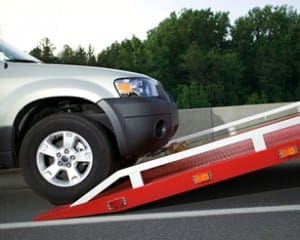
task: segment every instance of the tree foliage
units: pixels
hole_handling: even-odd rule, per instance
[[[41,60],[46,63],[55,63],[57,60],[57,58],[55,57],[53,52],[55,49],[54,45],[52,44],[48,38],[45,38],[41,40],[37,47],[36,47],[30,51],[30,54],[35,57]]]
[[[300,16],[291,8],[285,6],[275,7],[267,6],[262,9],[255,8],[248,12],[246,16],[238,19],[235,24],[232,31],[232,38],[233,48],[239,55],[241,61],[245,68],[245,72],[242,79],[241,84],[248,87],[246,94],[246,99],[256,95],[263,102],[267,102],[290,101],[300,99],[295,90],[300,83],[299,66],[300,68]]]
[[[134,36],[121,42],[115,42],[96,55],[91,44],[86,51],[81,45],[75,50],[66,45],[56,58],[53,53],[55,48],[48,38],[43,39],[30,53],[45,62],[58,62],[66,64],[101,66],[145,73],[161,81],[174,97],[181,108],[244,104],[248,104],[299,100],[300,90],[300,15],[292,7],[282,6],[275,7],[267,5],[263,8],[254,8],[245,15],[237,19],[232,26],[229,21],[228,12],[214,12],[210,9],[200,10],[183,9],[180,13],[173,12],[155,28],[149,31],[146,40],[143,41]]]

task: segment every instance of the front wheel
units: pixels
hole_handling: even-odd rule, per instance
[[[41,120],[32,127],[25,136],[20,149],[19,158],[24,177],[27,183],[39,194],[54,204],[62,204],[71,203],[81,196],[107,176],[110,171],[113,159],[112,146],[106,131],[91,120],[75,114],[55,114]]]

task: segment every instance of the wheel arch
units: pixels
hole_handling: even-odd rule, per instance
[[[48,116],[52,114],[61,113],[75,113],[84,115],[86,117],[96,121],[96,122],[104,127],[111,137],[112,141],[116,142],[115,137],[112,130],[110,122],[102,108],[101,108],[96,104],[88,100],[77,97],[50,97],[33,101],[24,106],[18,113],[14,120],[13,127],[14,130],[12,134],[12,147],[13,151],[16,155],[17,160],[21,143],[27,131],[37,122],[43,118]]]

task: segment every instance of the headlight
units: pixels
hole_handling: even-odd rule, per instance
[[[155,81],[150,79],[144,78],[126,78],[122,79],[117,79],[115,82],[115,86],[119,94],[123,97],[134,96],[149,97],[158,96],[158,92],[155,83]]]

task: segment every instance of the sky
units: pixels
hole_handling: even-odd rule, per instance
[[[65,43],[75,48],[80,45],[86,48],[90,44],[95,48],[95,52],[98,53],[109,46],[116,41],[120,42],[126,38],[130,39],[134,35],[141,39],[145,39],[148,31],[154,28],[173,11],[178,12],[184,8],[201,9],[211,8],[212,11],[223,11],[228,12],[232,23],[239,17],[244,15],[251,9],[257,6],[262,7],[268,4],[275,6],[285,4],[289,6],[293,6],[299,13],[300,5],[300,0],[147,0],[37,0],[0,0],[0,36],[6,41],[20,49],[27,52],[36,47],[42,38],[48,37],[56,48],[56,52],[61,51]]]

